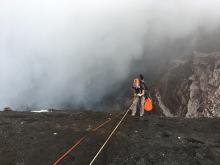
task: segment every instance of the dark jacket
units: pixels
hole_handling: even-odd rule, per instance
[[[145,82],[142,80],[139,81],[141,82],[139,87],[136,87],[132,86],[133,90],[134,88],[135,94],[140,94],[144,91],[143,90],[145,91]]]

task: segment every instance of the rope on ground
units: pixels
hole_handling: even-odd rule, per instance
[[[97,130],[106,124],[111,121],[111,118],[107,118],[109,119],[107,120],[103,123],[96,127],[97,128],[92,129],[93,132],[97,131]]]
[[[72,151],[88,136],[84,136],[81,138],[69,149],[57,160],[52,164],[55,165],[56,165],[62,160]],[[97,131],[99,128],[103,127],[103,126],[111,121],[111,118],[108,118],[107,120],[96,127],[97,128],[92,129],[93,132]]]
[[[56,165],[62,160],[74,149],[80,144],[82,140],[84,140],[86,136],[83,137],[76,142],[71,148],[62,155],[59,159],[55,161],[53,165]]]
[[[129,108],[119,122],[113,130],[107,139],[101,147],[95,156],[89,164],[90,165],[92,165],[103,149],[110,139],[120,125],[130,110],[130,108]]]

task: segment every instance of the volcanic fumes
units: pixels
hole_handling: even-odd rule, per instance
[[[219,48],[219,19],[220,15],[219,8],[219,2],[214,0],[212,1],[204,0],[199,2],[188,0],[182,0],[178,1],[172,0],[167,1],[159,0],[155,1],[147,0],[135,1],[137,0],[120,0],[122,1],[110,0],[105,1],[99,0],[92,0],[94,1],[83,0],[79,2],[66,0],[62,1],[47,1],[21,0],[11,4],[9,1],[0,3],[0,93],[0,109],[9,106],[16,110],[23,110],[29,107],[36,109],[55,108],[69,108],[73,107],[96,108],[107,100],[102,100],[110,96],[123,101],[118,104],[123,104],[124,100],[119,97],[123,97],[130,86],[125,86],[122,84],[128,84],[134,75],[141,73],[145,74],[145,79],[153,84],[155,84],[161,72],[170,60],[179,56],[190,54],[195,50],[199,52],[208,51],[217,51]]]

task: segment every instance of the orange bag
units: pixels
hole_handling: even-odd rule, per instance
[[[144,107],[145,111],[151,111],[153,109],[152,100],[149,98],[148,97],[145,101]]]

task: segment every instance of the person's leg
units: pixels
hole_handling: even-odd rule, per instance
[[[141,103],[140,112],[140,116],[143,116],[144,115],[144,111],[145,97],[143,95],[141,98]]]
[[[132,112],[133,117],[134,116],[137,110],[137,107],[139,99],[138,97],[134,97],[133,103],[132,104],[130,108]]]

